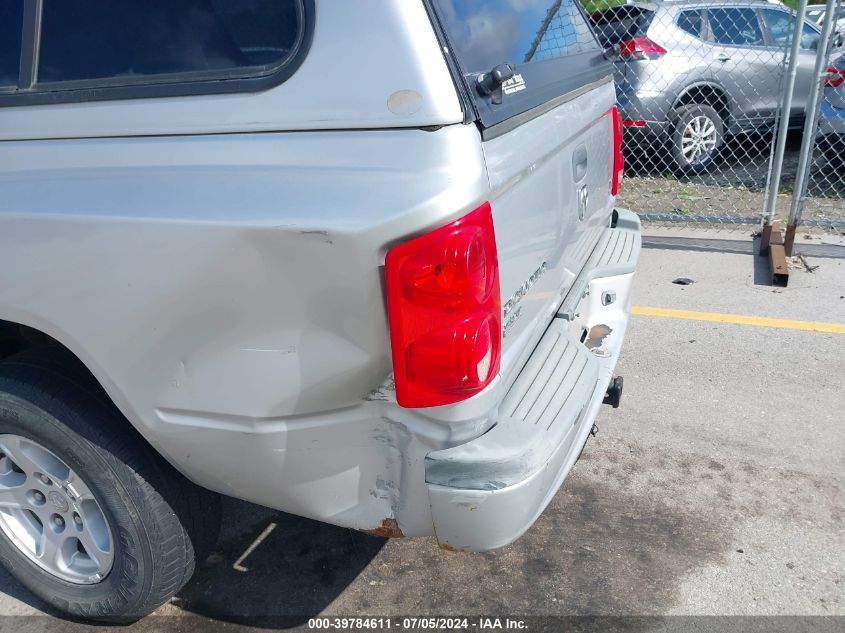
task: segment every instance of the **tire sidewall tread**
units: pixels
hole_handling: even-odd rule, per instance
[[[115,544],[114,566],[105,579],[95,585],[76,585],[50,575],[18,551],[5,535],[0,534],[0,556],[9,571],[31,590],[53,607],[77,616],[105,619],[135,619],[152,611],[178,591],[192,575],[194,568],[194,551],[192,541],[187,531],[195,521],[183,521],[207,505],[211,515],[215,514],[214,503],[197,503],[198,498],[209,499],[209,494],[191,494],[193,486],[152,450],[114,407],[92,391],[81,389],[78,382],[25,363],[0,363],[0,433],[13,433],[33,439],[61,457],[91,488],[107,517]],[[214,516],[206,520],[214,536]],[[219,499],[216,508],[219,528]]]

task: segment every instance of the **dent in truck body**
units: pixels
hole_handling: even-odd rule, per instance
[[[204,487],[288,512],[382,535],[438,535],[442,543],[478,550],[515,539],[513,521],[537,518],[512,500],[497,507],[511,522],[511,531],[470,542],[441,510],[456,501],[454,492],[426,484],[426,456],[482,438],[498,421],[499,406],[566,297],[611,215],[608,109],[615,103],[612,83],[605,83],[488,142],[474,123],[465,126],[452,80],[420,4],[380,1],[379,8],[385,38],[358,38],[355,19],[373,25],[368,13],[342,3],[318,2],[318,24],[311,52],[294,77],[268,93],[79,104],[51,107],[8,108],[0,119],[0,189],[0,270],[0,318],[37,328],[64,344],[84,362],[137,430],[186,476]],[[498,241],[502,296],[521,292],[519,311],[503,344],[502,372],[483,393],[456,405],[415,411],[398,407],[393,393],[382,275],[385,253],[397,243],[457,219],[489,199]],[[326,41],[342,42],[353,33],[358,52],[371,63],[367,91],[360,91],[361,80],[338,63]],[[591,192],[584,221],[579,223],[574,173]],[[548,471],[544,486],[561,481],[566,470]],[[418,92],[412,103],[390,97],[404,90]],[[324,95],[333,105],[313,102],[295,95]],[[589,160],[589,170],[572,163],[577,151]],[[349,94],[343,111],[338,110],[337,93]],[[618,333],[626,325],[603,318]],[[504,501],[510,489],[493,491]]]
[[[49,333],[81,358],[140,432],[181,471],[201,485],[255,502],[350,527],[370,529],[403,511],[397,501],[414,478],[425,497],[421,460],[430,448],[478,434],[485,422],[472,414],[448,427],[418,414],[385,415],[385,404],[364,399],[391,371],[381,280],[384,252],[401,237],[446,223],[470,209],[488,188],[475,127],[458,125],[431,132],[415,130],[6,142],[0,160],[4,197],[0,223],[0,265],[6,273],[0,283],[0,316]],[[430,533],[432,526],[409,509],[405,533]],[[389,495],[373,496],[377,478],[394,483]]]
[[[143,436],[191,480],[214,490],[300,515],[358,529],[381,530],[387,518],[408,537],[433,533],[424,466],[426,454],[473,440],[494,425],[496,408],[548,323],[611,208],[596,209],[585,227],[574,230],[572,204],[561,190],[558,214],[549,214],[520,183],[537,177],[552,178],[566,168],[555,155],[567,141],[563,127],[569,120],[587,130],[588,120],[569,105],[569,113],[551,112],[562,128],[544,157],[507,166],[512,175],[485,167],[497,154],[488,146],[483,156],[477,127],[469,125],[446,126],[435,132],[399,130],[225,136],[8,142],[3,157],[4,214],[0,214],[0,235],[4,235],[0,266],[29,281],[0,288],[0,315],[45,331],[79,355]],[[488,197],[495,178],[492,202],[498,228],[503,294],[516,291],[543,260],[549,269],[522,300],[524,320],[508,337],[502,373],[484,393],[458,405],[417,411],[400,409],[387,388],[377,400],[368,396],[391,374],[380,271],[386,251],[398,241],[458,218]],[[505,148],[511,153],[539,138],[530,127]],[[606,186],[608,152],[599,152],[596,182]],[[588,98],[612,102],[612,88],[607,89]],[[536,224],[528,242],[518,220]],[[339,186],[320,187],[328,179]]]

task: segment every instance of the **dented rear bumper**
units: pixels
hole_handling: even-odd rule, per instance
[[[614,214],[614,227],[606,229],[594,252],[517,379],[501,403],[497,425],[480,437],[467,443],[428,454],[425,460],[426,480],[436,535],[442,548],[481,551],[504,546],[520,537],[542,513],[574,464],[590,432],[613,375],[628,324],[633,278],[641,248],[640,224],[636,214],[621,209]]]

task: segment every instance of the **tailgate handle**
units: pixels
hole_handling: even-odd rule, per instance
[[[579,182],[583,180],[587,174],[588,164],[588,155],[586,146],[582,145],[575,150],[573,157],[573,175],[575,182]]]

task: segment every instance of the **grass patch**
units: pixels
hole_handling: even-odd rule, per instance
[[[602,10],[610,7],[625,4],[624,0],[581,0],[581,4],[588,13],[591,13],[598,10]]]

